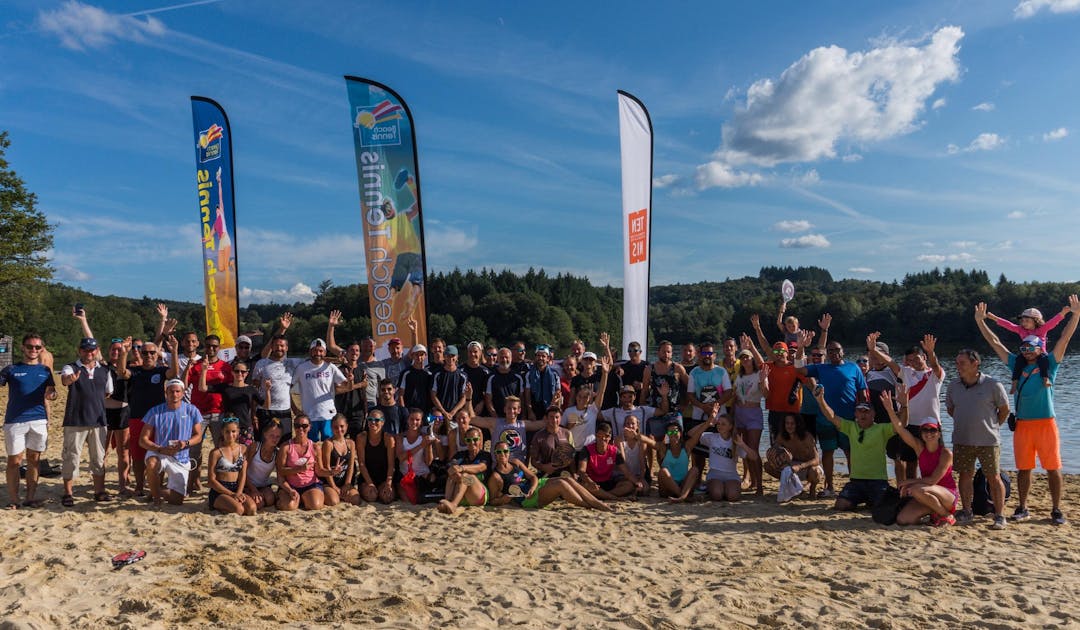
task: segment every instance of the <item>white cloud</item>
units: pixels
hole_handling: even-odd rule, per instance
[[[966,147],[962,149],[954,144],[947,145],[946,149],[947,153],[951,155],[965,152],[992,151],[1005,145],[1005,139],[995,133],[981,133]]]
[[[933,110],[937,110],[942,108],[947,105],[947,98],[938,98],[932,103],[931,108]]]
[[[1052,13],[1059,14],[1080,11],[1080,0],[1023,0],[1014,8],[1014,15],[1016,19],[1024,19],[1032,17],[1042,10],[1045,9]]]
[[[1011,211],[1007,216],[1008,219],[1014,220],[1018,220],[1026,218],[1027,214],[1022,211]]]
[[[734,188],[746,186],[753,186],[763,183],[765,179],[761,174],[744,171],[738,171],[723,163],[714,161],[697,167],[695,182],[699,190],[715,187],[728,188]]]
[[[1055,141],[1063,139],[1069,135],[1068,129],[1064,127],[1061,127],[1043,134],[1043,141],[1048,142]]]
[[[242,305],[255,304],[293,304],[298,302],[310,305],[315,299],[316,295],[310,286],[299,282],[287,289],[254,289],[247,287],[242,287],[240,291],[239,296]]]
[[[1005,240],[995,244],[993,248],[1001,250],[1006,250],[1013,249],[1015,242],[1012,240]]]
[[[781,239],[779,246],[782,248],[795,248],[799,249],[806,248],[826,248],[832,245],[825,236],[820,234],[808,234],[801,237]]]
[[[731,165],[751,163],[769,167],[782,162],[807,161],[835,157],[837,143],[846,140],[861,142],[880,141],[911,132],[919,127],[918,116],[939,84],[959,78],[958,51],[963,32],[958,26],[942,27],[922,42],[894,42],[863,52],[850,52],[838,46],[816,48],[787,68],[778,79],[761,79],[749,87],[745,101],[722,131],[723,142],[713,161]]]
[[[90,280],[92,276],[89,274],[73,266],[64,264],[66,265],[57,265],[55,269],[55,276],[57,280],[68,282],[84,282]]]
[[[103,48],[118,39],[137,41],[143,41],[149,36],[159,36],[167,32],[162,22],[154,17],[148,17],[141,19],[128,15],[114,14],[97,7],[81,3],[75,0],[70,0],[58,8],[50,11],[41,11],[38,15],[38,24],[45,32],[50,32],[59,37],[62,45],[73,50],[84,50],[88,48]]]
[[[807,231],[813,227],[813,224],[806,220],[784,220],[776,223],[771,227],[776,231],[791,233],[795,233]]]
[[[852,273],[868,274],[874,273],[874,269],[867,267],[852,267],[847,270]]]
[[[810,169],[809,171],[795,177],[796,183],[803,185],[813,185],[820,183],[821,177],[816,169]]]
[[[667,174],[653,178],[653,187],[657,189],[662,189],[677,183],[680,179],[680,176],[673,174]]]
[[[480,244],[475,227],[469,233],[463,229],[435,220],[427,220],[425,231],[425,244],[429,258],[464,253],[474,249]]]
[[[976,246],[976,242],[972,241],[956,241],[949,244],[949,247],[955,249],[971,249]]]
[[[971,108],[975,111],[986,112],[995,111],[995,104],[988,102],[982,102]]]
[[[842,157],[842,161],[846,163],[852,163],[861,161],[864,157],[860,154],[854,153],[852,154],[847,154]]]
[[[937,264],[944,262],[956,262],[967,263],[976,262],[977,259],[969,253],[965,252],[961,252],[956,254],[950,254],[946,255],[940,254],[925,254],[917,256],[915,260],[919,262],[925,262]]]

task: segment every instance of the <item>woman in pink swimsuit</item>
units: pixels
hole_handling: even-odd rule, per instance
[[[332,473],[321,468],[319,460],[316,455],[315,444],[307,436],[311,423],[307,415],[299,415],[294,419],[292,439],[280,448],[278,454],[277,470],[280,487],[276,506],[279,511],[287,511],[294,510],[301,506],[307,510],[318,510],[324,506],[325,498],[322,484],[319,479],[320,474],[324,476]]]
[[[898,436],[917,453],[920,476],[900,483],[900,496],[914,499],[906,504],[897,515],[896,524],[901,525],[919,524],[925,516],[930,515],[930,524],[936,527],[955,524],[954,512],[959,501],[959,495],[952,468],[953,454],[942,442],[941,427],[937,420],[928,418],[919,427],[920,436],[915,436],[908,430],[895,411],[890,393],[884,392],[881,399]]]

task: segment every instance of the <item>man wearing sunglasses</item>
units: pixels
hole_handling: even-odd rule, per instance
[[[3,428],[6,456],[6,478],[8,494],[7,509],[38,506],[39,502],[36,497],[40,457],[47,447],[47,415],[45,401],[57,399],[52,371],[41,362],[41,353],[44,348],[43,340],[39,335],[30,333],[24,336],[22,343],[23,360],[3,368],[0,372],[0,386],[8,386],[8,397]],[[26,501],[19,503],[20,467],[26,454]]]
[[[150,409],[165,402],[164,384],[168,379],[176,378],[179,373],[178,361],[173,354],[170,368],[159,365],[160,352],[158,344],[151,342],[145,342],[140,349],[141,364],[130,368],[127,388],[129,409],[129,435],[128,448],[132,463],[136,496],[143,496],[145,484],[145,462],[146,450],[141,446],[140,439],[144,417]],[[170,335],[171,343],[175,346],[177,339]]]
[[[530,363],[526,356],[526,344],[522,341],[516,341],[511,349],[512,353],[511,370],[524,378],[528,372],[530,367]]]
[[[727,370],[715,362],[716,353],[714,344],[710,342],[701,343],[698,349],[699,365],[690,371],[687,389],[689,399],[693,407],[692,417],[684,422],[684,433],[705,422],[711,416],[713,404],[718,404],[723,408],[735,396]],[[708,457],[708,448],[703,445],[697,445],[693,451],[693,464],[699,471],[704,469],[705,458]]]
[[[892,424],[879,424],[874,422],[873,406],[865,400],[856,403],[854,410],[855,421],[838,417],[825,399],[825,389],[818,384],[813,391],[823,416],[842,433],[848,436],[851,443],[850,468],[850,478],[836,499],[832,509],[844,511],[853,510],[862,503],[872,507],[878,503],[889,486],[886,453],[886,443],[896,434]],[[901,418],[906,421],[907,409],[905,405],[901,410]]]
[[[1052,524],[1059,525],[1067,522],[1061,510],[1063,479],[1061,468],[1060,443],[1054,408],[1054,386],[1059,366],[1080,319],[1080,298],[1072,294],[1068,299],[1071,316],[1053,349],[1048,355],[1049,371],[1046,375],[1037,374],[1039,358],[1043,351],[1041,339],[1034,335],[1023,338],[1019,355],[1010,353],[986,324],[987,308],[985,302],[976,305],[975,318],[981,333],[1001,360],[1013,371],[1015,364],[1022,364],[1022,376],[1015,400],[1016,427],[1013,437],[1013,448],[1018,474],[1018,486],[1019,504],[1012,516],[1013,520],[1020,521],[1030,518],[1026,503],[1037,458],[1046,471],[1052,504],[1050,519]],[[1044,378],[1050,379],[1051,388],[1040,382]]]

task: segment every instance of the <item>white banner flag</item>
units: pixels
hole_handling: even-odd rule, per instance
[[[626,346],[631,342],[639,342],[644,349],[648,346],[647,332],[651,238],[652,157],[653,148],[651,119],[643,103],[631,94],[618,90],[622,179],[622,226],[624,245],[624,307],[621,357],[627,358]]]

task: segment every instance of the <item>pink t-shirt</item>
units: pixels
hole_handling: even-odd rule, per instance
[[[305,463],[314,459],[314,443],[309,440],[307,450],[302,454],[297,454],[297,445],[293,443],[287,445],[286,467],[296,467],[302,465],[300,460],[306,458]],[[316,474],[313,468],[297,474],[288,475],[286,480],[293,489],[305,487],[314,483]]]
[[[609,481],[612,477],[615,469],[618,464],[622,463],[622,458],[614,444],[609,443],[604,452],[598,452],[595,442],[586,446],[585,451],[588,458],[588,462],[586,470],[587,474],[591,480],[597,483],[601,483]]]
[[[933,473],[939,464],[943,448],[939,447],[936,451],[932,452],[926,448],[923,449],[918,458],[920,473],[924,477]],[[957,486],[954,477],[951,464],[937,484],[947,489],[955,495],[959,497]]]
[[[997,325],[1018,335],[1022,339],[1027,336],[1032,335],[1038,336],[1041,339],[1044,350],[1047,348],[1047,334],[1054,328],[1064,319],[1064,315],[1060,312],[1038,328],[1028,330],[1017,324],[1002,318],[996,320]]]

